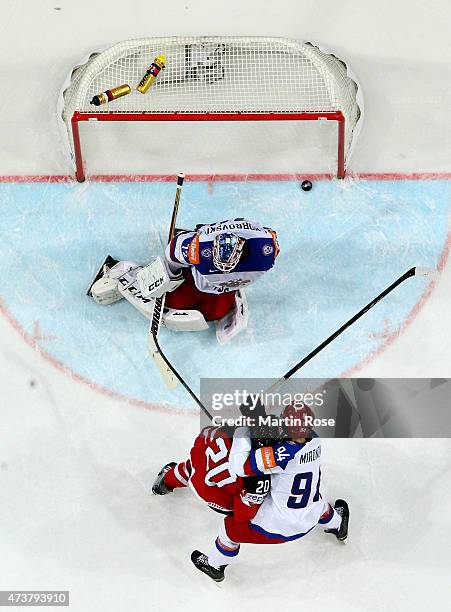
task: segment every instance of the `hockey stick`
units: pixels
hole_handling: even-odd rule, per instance
[[[331,335],[300,361],[287,372],[268,389],[265,393],[270,393],[274,391],[307,363],[348,328],[365,314],[380,301],[395,289],[402,283],[409,278],[413,276],[433,276],[437,274],[436,270],[426,268],[414,267],[406,272],[395,281],[375,298],[352,317]]]
[[[179,381],[209,419],[212,420],[212,415],[207,409],[178,372],[173,366],[162,351],[158,341],[158,335],[161,323],[165,300],[165,295],[155,300],[153,315],[150,325],[148,336],[148,349],[164,380],[168,388],[174,389]],[[177,179],[177,184],[175,200],[170,226],[168,238],[168,245],[174,237],[177,215],[180,202],[181,190],[184,180],[184,173],[179,173]]]
[[[157,339],[161,324],[165,301],[164,294],[161,298],[156,298],[151,322],[148,334],[148,349],[151,356],[159,370],[168,388],[172,389],[177,386],[177,380],[180,380],[191,394],[193,395],[191,391],[180,377],[170,365],[168,361],[163,355],[159,346]],[[177,177],[177,183],[175,199],[170,226],[168,240],[169,245],[174,235],[177,215],[180,202],[181,191],[184,180],[184,173],[179,173]],[[195,398],[198,403],[200,402]]]
[[[266,394],[273,392],[322,350],[371,309],[380,301],[406,280],[413,276],[427,276],[432,277],[437,275],[437,270],[417,267],[413,267],[407,271],[345,323],[331,335],[300,361],[287,372],[269,388],[266,390]],[[168,360],[162,352],[158,344],[157,336],[154,336],[154,342],[160,358],[176,379],[179,380],[184,387],[210,420],[212,420],[212,415],[210,413]]]
[[[157,335],[153,336],[153,341],[160,358],[173,377],[180,382],[189,394],[194,400],[209,419],[212,420],[213,418],[211,414],[178,372],[163,353],[159,345]]]

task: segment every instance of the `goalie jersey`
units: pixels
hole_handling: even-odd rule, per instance
[[[236,290],[253,282],[273,267],[277,255],[279,251],[276,233],[272,229],[264,227],[259,223],[243,219],[234,219],[201,226],[194,231],[181,232],[169,244],[166,251],[166,258],[171,270],[190,267],[196,288],[204,293],[220,294]],[[246,243],[245,252],[235,268],[229,272],[222,272],[213,264],[213,243],[214,237],[222,233],[232,233],[245,239]]]

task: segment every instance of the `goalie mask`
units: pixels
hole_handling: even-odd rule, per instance
[[[221,233],[214,237],[213,244],[213,262],[216,267],[223,272],[230,272],[237,266],[243,251],[246,242],[245,239],[230,233]]]

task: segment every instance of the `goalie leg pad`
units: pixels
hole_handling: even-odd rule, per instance
[[[155,299],[151,297],[144,297],[141,292],[138,285],[137,276],[138,272],[143,268],[137,267],[122,275],[118,280],[118,289],[122,297],[123,297],[146,317],[151,320],[153,316],[154,307],[155,303]]]
[[[104,305],[111,304],[123,298],[119,290],[119,279],[124,273],[139,267],[136,263],[128,261],[117,261],[108,255],[99,270],[88,290],[87,293],[96,303]]]
[[[235,304],[232,310],[218,321],[216,321],[216,334],[218,343],[222,345],[228,342],[247,327],[249,314],[247,301],[244,290],[240,289],[235,295]]]
[[[208,329],[208,325],[202,313],[196,310],[165,309],[163,316],[163,322],[166,328],[172,331],[202,331]]]
[[[95,281],[90,290],[90,294],[94,301],[99,304],[106,305],[111,304],[119,300],[123,297],[120,293],[118,287],[118,280],[105,276]]]
[[[87,291],[87,295],[93,298],[94,301],[99,304],[106,305],[113,303],[121,299],[121,296],[118,291],[117,286],[117,281],[109,278],[108,274],[114,266],[121,263],[108,255],[102,264]]]

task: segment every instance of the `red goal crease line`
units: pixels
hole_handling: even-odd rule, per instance
[[[297,173],[293,174],[253,173],[244,174],[233,173],[225,174],[187,174],[185,180],[195,182],[233,182],[256,181],[270,181],[331,180],[336,179],[335,174],[325,173]],[[393,180],[451,180],[451,172],[371,172],[355,173],[347,171],[347,180]],[[123,175],[96,175],[88,176],[88,180],[92,182],[173,182],[176,174],[169,174],[131,175],[125,174]],[[0,183],[78,183],[73,176],[65,175],[0,175]]]

